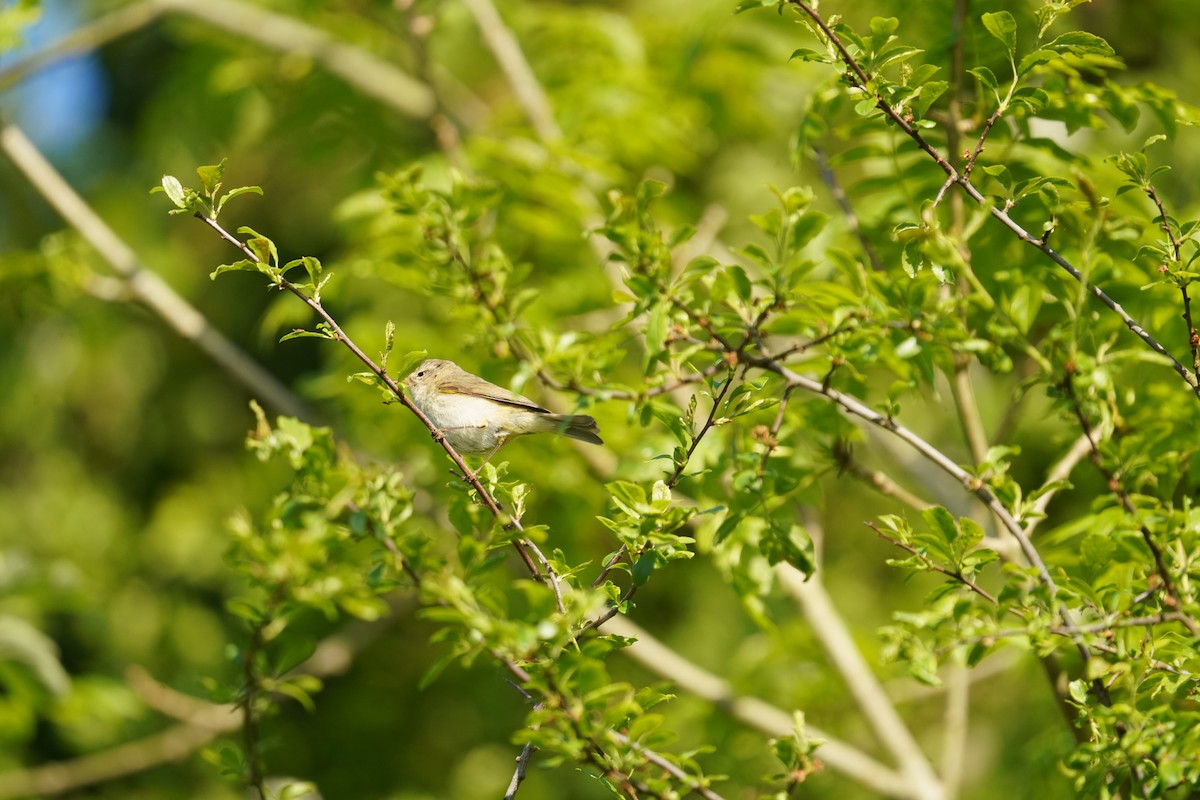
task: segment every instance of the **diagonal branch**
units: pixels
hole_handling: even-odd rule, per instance
[[[26,177],[30,183],[67,223],[73,227],[117,273],[130,294],[147,306],[182,337],[194,344],[257,397],[284,414],[309,421],[315,420],[315,413],[288,388],[210,324],[202,314],[153,272],[146,269],[130,246],[117,235],[60,174],[17,126],[0,124],[0,148]]]
[[[993,604],[998,603],[997,598],[961,573],[946,568],[936,563],[917,548],[886,533],[875,524],[871,522],[865,522],[866,526],[873,530],[879,537],[884,539],[893,545],[910,553],[929,569],[944,575],[960,583]]]
[[[1006,209],[991,203],[970,181],[968,176],[959,173],[924,137],[909,121],[877,93],[873,93],[876,106],[946,173],[947,185],[958,184],[971,199],[989,211],[990,215],[1014,233],[1019,240],[1037,249],[1074,278],[1091,294],[1118,316],[1130,331],[1140,338],[1151,350],[1165,358],[1198,398],[1200,398],[1200,377],[1187,368],[1125,311],[1123,307],[1098,286],[1092,283],[1067,259],[1048,245],[1045,239],[1033,236],[1010,216]],[[847,78],[856,89],[870,93],[870,78],[819,13],[804,0],[784,0],[798,8],[811,19],[834,46],[848,70]]]
[[[349,85],[386,106],[407,116],[422,119],[428,118],[435,110],[434,95],[428,87],[388,62],[355,46],[345,43],[327,32],[286,15],[238,0],[153,0],[160,8],[193,17],[235,35],[245,37],[283,52],[308,56]]]
[[[0,92],[5,91],[41,69],[64,60],[92,52],[109,42],[121,38],[154,22],[165,10],[154,0],[145,1],[124,6],[79,27],[46,46],[15,59],[0,70]]]
[[[498,503],[433,422],[418,408],[384,367],[373,360],[347,335],[320,302],[283,277],[278,276],[276,286],[296,296],[320,317],[331,333],[334,340],[342,344],[380,380],[397,401],[424,424],[434,440],[439,443],[477,494],[481,502],[497,520],[523,533],[524,529],[519,520],[506,514]],[[541,556],[542,566],[547,573],[544,577],[530,555],[532,543],[517,537],[512,543],[532,576],[547,583],[553,591],[558,609],[562,611],[564,606],[559,578],[545,558]],[[254,250],[224,229],[215,219],[197,211],[195,216],[214,230],[223,239],[236,248],[253,263],[261,264],[262,260]]]
[[[859,650],[851,634],[820,579],[816,577],[806,579],[795,567],[782,563],[776,566],[776,574],[787,593],[796,601],[817,638],[849,689],[860,711],[880,743],[892,754],[915,794],[925,798],[942,798],[941,783],[923,752]]]
[[[1181,241],[1173,227],[1164,205],[1153,185],[1147,182],[1145,186],[1145,190],[1149,198],[1158,210],[1162,229],[1166,235],[1171,246],[1174,261],[1178,269],[1184,268],[1181,249]],[[1193,322],[1190,297],[1188,291],[1188,283],[1184,283],[1180,288],[1183,306],[1182,316],[1187,328],[1188,341],[1193,363],[1193,370],[1200,376],[1200,335]]]
[[[511,85],[517,101],[540,139],[548,145],[562,140],[562,133],[554,118],[548,97],[533,72],[516,38],[507,26],[491,0],[463,0],[474,18],[485,41]]]
[[[609,633],[637,640],[621,652],[656,674],[671,681],[688,692],[712,703],[742,723],[773,737],[788,737],[794,732],[794,721],[788,712],[756,697],[737,695],[726,679],[705,670],[667,646],[625,616],[619,614],[606,626]],[[824,741],[818,752],[820,759],[832,769],[840,772],[881,796],[915,799],[919,796],[900,773],[882,764],[855,747],[811,725],[806,725],[807,733]]]

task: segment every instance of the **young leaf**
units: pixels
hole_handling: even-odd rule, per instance
[[[1010,60],[1014,58],[1016,50],[1016,23],[1012,14],[1006,11],[990,12],[982,14],[982,21],[985,28],[991,35],[1002,43],[1007,51]]]

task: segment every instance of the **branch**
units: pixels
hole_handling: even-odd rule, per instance
[[[1179,268],[1183,267],[1180,238],[1176,234],[1166,210],[1153,185],[1147,182],[1145,189],[1148,196],[1158,210],[1162,229],[1166,234],[1172,249],[1174,262]],[[1182,314],[1187,330],[1189,346],[1191,352],[1194,371],[1200,376],[1200,334],[1195,327],[1192,319],[1190,298],[1187,289],[1187,284],[1183,284],[1180,288],[1184,309]]]
[[[1154,540],[1150,531],[1146,525],[1138,520],[1136,508],[1116,473],[1106,467],[1102,461],[1098,446],[1091,434],[1091,430],[1080,401],[1074,390],[1071,373],[1067,373],[1060,385],[1067,397],[1071,410],[1083,431],[1090,450],[1090,459],[1105,479],[1108,487],[1118,499],[1123,509],[1137,524],[1143,539],[1154,560],[1157,572],[1167,593],[1167,604],[1175,608],[1179,608],[1179,598],[1172,578],[1165,563],[1162,550]],[[1200,635],[1200,631],[1193,622],[1188,626],[1193,635]]]
[[[1068,260],[1048,245],[1044,239],[1033,236],[1007,214],[1007,210],[993,204],[976,189],[967,176],[959,174],[955,169],[907,120],[879,95],[875,93],[876,106],[946,173],[948,186],[956,183],[961,186],[968,196],[1014,233],[1019,240],[1039,250],[1069,274],[1122,320],[1124,324],[1152,350],[1165,358],[1200,399],[1200,378],[1181,363],[1137,322],[1114,300],[1098,286],[1092,283]],[[853,86],[864,92],[869,92],[870,78],[821,16],[804,0],[785,0],[797,7],[812,20],[833,45],[849,70],[847,76]]]
[[[0,800],[59,795],[89,786],[142,772],[162,764],[182,760],[206,745],[220,734],[219,730],[187,724],[179,724],[145,738],[93,754],[74,759],[33,768],[0,773]]]
[[[799,571],[782,562],[774,570],[784,588],[800,607],[813,631],[829,658],[845,682],[876,738],[895,757],[915,796],[940,799],[943,793],[940,781],[919,746],[858,649],[851,634],[818,577],[806,579]]]
[[[517,764],[512,778],[504,796],[502,800],[514,800],[521,784],[525,780],[528,763],[533,753],[537,748],[531,743],[527,743],[523,748],[517,760]]]
[[[869,239],[863,231],[858,218],[835,174],[829,165],[828,160],[823,149],[814,145],[811,149],[818,166],[819,173],[835,202],[840,209],[850,231],[857,239],[861,248],[875,271],[881,271],[885,269]]]
[[[619,614],[608,625],[608,632],[637,641],[620,651],[656,674],[671,681],[690,693],[710,702],[744,724],[773,737],[788,737],[794,733],[794,721],[789,713],[758,698],[737,695],[726,680],[703,669],[666,646],[625,616]],[[819,750],[820,757],[825,764],[882,796],[915,799],[919,797],[903,776],[873,759],[858,749],[808,724],[805,730],[814,737],[824,741]]]
[[[827,398],[846,412],[892,433],[951,476],[988,507],[1005,529],[1016,539],[1029,563],[1036,569],[1040,580],[1053,597],[1057,593],[1057,587],[1045,564],[1019,524],[993,494],[983,481],[967,472],[946,455],[913,432],[892,419],[870,408],[857,399],[810,378],[799,374],[776,362],[766,359],[747,356],[749,362],[780,375],[790,384]]]
[[[872,470],[853,456],[849,443],[840,438],[834,448],[834,456],[840,471],[847,472],[856,479],[867,484],[883,495],[893,497],[905,505],[916,510],[924,510],[934,505],[900,486],[881,470]]]
[[[547,144],[553,144],[562,139],[562,133],[556,122],[547,96],[528,63],[515,36],[506,25],[491,0],[464,0],[466,6],[475,19],[481,34],[514,91],[517,101],[540,139]]]
[[[721,796],[653,750],[645,747],[616,730],[607,731],[618,742],[635,750],[648,761],[666,772],[693,792],[708,800],[724,800]],[[613,772],[618,781],[624,783],[633,782],[632,774],[615,772],[608,764],[608,757],[601,746],[578,730],[580,737],[586,739],[592,750],[589,754],[594,764],[606,772]],[[497,653],[491,654],[522,684],[526,686],[534,683],[533,679],[523,667]],[[566,714],[574,726],[577,721],[574,714]],[[549,686],[551,693],[556,694],[554,687]],[[560,695],[558,699],[567,700]]]
[[[1066,480],[1077,464],[1089,454],[1094,436],[1098,435],[1098,428],[1091,431],[1086,431],[1076,440],[1072,446],[1051,468],[1047,475],[1043,485],[1054,483],[1061,480]],[[1031,538],[1036,528],[1044,518],[1043,514],[1060,489],[1051,489],[1040,495],[1025,516],[1033,518],[1026,523],[1025,530],[1026,536]]]
[[[943,453],[920,437],[891,418],[877,412],[853,397],[840,392],[822,383],[801,375],[773,361],[748,356],[747,361],[778,374],[790,383],[830,399],[844,411],[891,432],[957,480],[989,509],[999,522],[1015,539],[1026,558],[1033,567],[1052,601],[1057,597],[1058,587],[1041,557],[1017,521],[981,480],[969,474]],[[1085,664],[1091,659],[1091,653],[1086,643],[1076,636],[1074,644]],[[1108,692],[1098,679],[1092,682],[1093,689],[1105,706],[1110,704]],[[1073,624],[1073,615],[1065,605],[1058,604],[1058,612],[1068,626]]]
[[[159,7],[193,17],[238,36],[246,37],[282,52],[307,56],[356,89],[391,109],[410,117],[426,119],[435,112],[435,102],[430,89],[393,65],[357,47],[345,43],[326,32],[289,16],[236,0],[153,0]]]
[[[734,381],[734,375],[732,369],[727,376],[721,389],[715,398],[710,412],[700,431],[694,437],[681,463],[677,465],[674,472],[666,483],[667,487],[673,489],[687,466],[696,449],[704,437],[714,426],[720,405]]]
[[[865,525],[877,533],[879,537],[904,550],[915,556],[929,569],[944,575],[960,583],[967,588],[976,593],[994,605],[998,602],[995,596],[985,590],[959,572],[950,570],[934,562],[924,553],[911,545],[887,534],[872,522],[866,522]]]
[[[525,531],[520,521],[508,516],[484,486],[475,472],[471,470],[430,419],[416,406],[384,368],[373,360],[345,333],[337,322],[316,299],[310,297],[289,281],[280,276],[277,284],[278,288],[289,291],[312,309],[329,328],[333,339],[341,343],[381,381],[402,406],[419,419],[452,460],[475,491],[483,504],[498,521],[519,531]],[[529,555],[530,543],[517,537],[512,543],[533,577],[548,583],[554,593],[558,609],[562,611],[564,606],[558,577],[546,560],[542,559],[546,574],[545,578]],[[208,225],[222,238],[240,251],[246,258],[255,263],[261,263],[259,256],[243,242],[228,232],[215,220],[198,212],[195,217]]]
[[[127,5],[83,25],[42,48],[21,56],[0,70],[0,92],[4,92],[38,71],[61,61],[93,52],[109,42],[145,27],[153,22],[163,13],[163,9],[153,0]]]
[[[26,177],[30,183],[67,223],[75,229],[118,274],[130,293],[149,308],[181,336],[194,344],[247,389],[250,393],[284,414],[312,422],[316,415],[295,394],[210,324],[198,310],[172,289],[156,274],[144,268],[134,251],[110,228],[15,125],[0,123],[0,148]]]

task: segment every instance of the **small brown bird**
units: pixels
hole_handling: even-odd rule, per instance
[[[555,414],[525,398],[467,372],[451,361],[428,358],[402,381],[409,389],[415,404],[445,436],[455,451],[465,455],[486,455],[485,462],[512,437],[533,433],[550,432],[598,445],[603,443],[595,420],[592,416]]]

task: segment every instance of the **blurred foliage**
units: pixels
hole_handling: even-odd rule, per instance
[[[848,51],[870,74],[866,96],[838,50],[788,2],[735,2],[497,3],[548,99],[557,132],[538,128],[464,2],[228,1],[226,29],[179,4],[99,47],[111,105],[87,146],[55,163],[149,268],[315,410],[315,426],[251,405],[256,394],[135,301],[98,254],[59,220],[7,159],[0,161],[0,753],[0,797],[20,770],[97,753],[165,731],[174,720],[125,670],[137,664],[174,690],[250,712],[251,726],[227,727],[197,756],[87,788],[88,797],[239,797],[246,778],[281,795],[400,799],[500,797],[524,743],[537,745],[520,798],[684,795],[710,779],[722,796],[875,795],[851,775],[828,768],[806,722],[887,762],[840,674],[778,583],[783,564],[819,576],[927,754],[945,748],[943,675],[960,664],[975,668],[961,794],[973,797],[1111,796],[1186,797],[1200,785],[1195,701],[1197,540],[1197,400],[1189,386],[1083,286],[990,215],[998,208],[1111,296],[1190,371],[1195,367],[1181,299],[1197,273],[1195,87],[1196,3],[825,2],[821,8]],[[508,446],[468,485],[386,384],[312,317],[313,302],[397,380],[426,351],[559,410],[596,415],[606,448],[535,436]],[[771,739],[621,654],[630,642],[588,628],[617,607],[684,657],[795,716],[795,736]],[[248,5],[305,24],[436,87],[436,114],[416,119],[337,77],[323,52],[277,48],[235,22]],[[883,429],[898,423],[917,433],[1036,534],[1056,590],[1004,546],[1002,529],[975,497]],[[944,184],[945,174],[877,104],[879,97],[979,188],[982,206]],[[0,50],[14,51],[53,2],[0,5]],[[526,539],[563,580],[557,597],[513,550]],[[1060,483],[1046,475],[1087,429],[1095,449]],[[249,245],[241,254],[193,219],[160,213],[170,206],[218,220]],[[868,483],[875,470],[934,507],[916,511]],[[853,400],[880,416],[874,428],[841,413]],[[83,2],[95,19],[137,3]],[[223,208],[214,199],[236,187],[262,187]],[[985,448],[962,432],[976,405]],[[647,760],[646,747],[672,760],[678,776]],[[487,493],[509,512],[495,517],[478,501]]]

